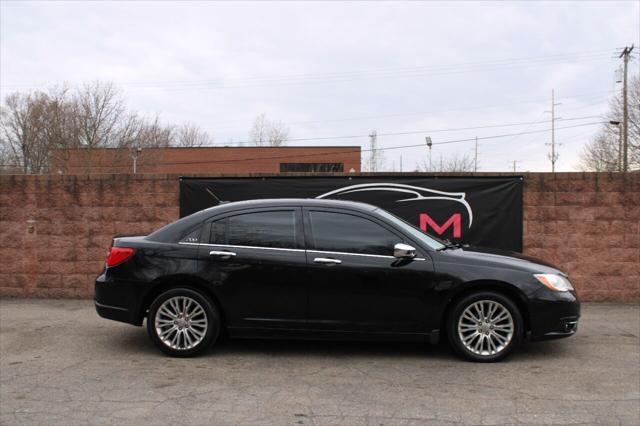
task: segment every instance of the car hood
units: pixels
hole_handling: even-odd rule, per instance
[[[461,247],[463,248],[452,249],[439,252],[455,258],[456,262],[493,267],[502,267],[519,270],[529,271],[535,273],[559,273],[563,274],[559,268],[552,264],[537,258],[510,251],[496,249],[476,247]]]

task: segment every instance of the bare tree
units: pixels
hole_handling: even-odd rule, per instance
[[[439,162],[432,162],[431,167],[428,160],[423,160],[422,164],[418,167],[420,171],[429,172],[474,172],[474,159],[469,155],[454,154],[448,157],[444,157],[440,156]]]
[[[185,147],[201,147],[209,144],[212,140],[208,133],[195,124],[193,123],[185,123],[177,129],[177,133],[175,143],[176,146]]]
[[[23,173],[40,173],[45,171],[48,162],[49,146],[45,145],[44,133],[43,129],[46,124],[46,113],[48,101],[48,95],[42,92],[37,92],[27,95],[16,93],[12,94],[7,97],[0,113],[0,129],[2,141],[7,159],[12,159],[16,165],[20,165]]]
[[[79,143],[79,130],[75,105],[69,99],[68,88],[53,88],[47,92],[38,91],[26,94],[16,93],[10,95],[5,98],[5,104],[2,108],[0,128],[0,142],[3,146],[5,162],[9,161],[13,165],[19,165],[23,173],[43,173],[48,171],[52,153],[57,149],[77,147]]]
[[[152,121],[144,123],[138,145],[141,147],[145,147],[149,148],[154,147],[168,147],[173,145],[175,138],[175,127],[171,125],[161,125],[158,115]]]
[[[608,123],[604,124],[601,130],[594,139],[587,143],[583,150],[580,166],[583,170],[604,171],[621,171],[620,132],[620,126],[622,126],[623,107],[621,94],[617,94],[610,103],[610,111],[603,117]],[[628,115],[628,160],[629,170],[640,169],[640,77],[636,76],[631,79],[628,89],[628,100],[629,104]],[[617,122],[621,124],[615,125],[610,122]]]
[[[0,124],[2,132],[2,144],[4,148],[5,156],[5,161],[11,161],[15,164],[20,165],[24,173],[28,172],[30,168],[29,155],[30,147],[33,143],[33,138],[30,127],[30,102],[28,97],[19,93],[13,93],[5,98],[4,104],[0,112]]]
[[[255,118],[254,122],[250,131],[250,138],[251,142],[257,146],[263,146],[267,144],[268,122],[266,118],[266,114],[262,113]]]
[[[76,103],[72,101],[68,87],[55,87],[49,90],[44,117],[45,122],[42,128],[42,139],[40,143],[43,148],[47,150],[47,170],[49,167],[54,155],[61,157],[68,156],[67,148],[80,148],[80,130]]]
[[[72,91],[65,87],[54,87],[46,92],[13,93],[5,97],[0,108],[0,163],[2,172],[46,173],[54,160],[60,168],[70,156],[69,148],[82,148],[87,150],[86,172],[92,169],[90,150],[97,148],[125,148],[119,157],[114,157],[116,162],[129,157],[140,149],[176,146],[200,146],[208,144],[213,138],[194,124],[188,123],[180,127],[161,123],[158,116],[148,119],[126,110],[124,101],[119,91],[113,84],[96,82]],[[287,138],[280,130],[283,126],[269,122],[268,132],[265,137],[266,143],[272,144]],[[153,162],[150,152],[145,158],[147,163]]]
[[[289,136],[289,131],[287,127],[280,121],[271,121],[268,136],[268,141],[270,146],[284,146]]]
[[[283,146],[286,142],[289,136],[289,130],[282,122],[269,120],[264,113],[260,113],[255,119],[249,135],[251,142],[257,146]]]
[[[603,130],[591,141],[585,147],[582,153],[581,160],[581,168],[585,170],[600,171],[607,171],[612,172],[620,170],[619,146],[618,141],[609,137],[607,130]]]
[[[145,144],[143,143],[144,136],[144,132],[146,124],[144,119],[140,118],[136,113],[128,113],[121,118],[118,124],[118,128],[115,134],[114,145],[119,148],[129,148],[140,147]]]
[[[105,147],[111,145],[115,145],[117,135],[118,125],[124,113],[124,102],[119,91],[116,86],[110,83],[105,83],[95,82],[84,86],[79,90],[75,100],[77,104],[80,129],[80,140],[82,145],[89,149],[100,147]]]
[[[22,172],[22,170],[19,166],[20,162],[14,155],[12,150],[8,142],[4,137],[0,136],[0,174],[18,174]]]

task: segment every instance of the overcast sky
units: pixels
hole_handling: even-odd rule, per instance
[[[474,142],[442,143],[479,136],[479,170],[484,171],[508,171],[516,159],[517,170],[550,171],[547,155],[550,132],[496,138],[492,136],[549,129],[551,90],[556,90],[558,124],[556,134],[560,155],[557,170],[575,170],[582,145],[597,132],[597,116],[606,111],[609,98],[621,88],[614,75],[621,62],[614,53],[625,45],[640,44],[640,11],[638,2],[436,2],[378,3],[356,2],[243,2],[0,2],[0,83],[3,97],[12,91],[35,89],[65,82],[72,86],[95,80],[119,83],[130,108],[148,116],[158,113],[164,122],[194,122],[212,134],[216,143],[246,141],[254,117],[261,113],[287,124],[292,139],[358,136],[351,138],[292,141],[288,145],[360,145],[367,149],[369,132],[377,130],[379,147],[423,144],[426,134],[432,137],[434,163],[443,155],[473,155]],[[428,158],[423,146],[384,151],[386,169],[399,170],[401,156],[404,171],[411,171]],[[471,130],[446,130],[482,126],[496,126]],[[631,65],[631,72],[638,73],[637,59]]]

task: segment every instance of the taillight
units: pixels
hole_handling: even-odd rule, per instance
[[[111,267],[115,266],[125,261],[133,255],[135,251],[133,248],[119,247],[111,247],[106,260],[106,266]]]

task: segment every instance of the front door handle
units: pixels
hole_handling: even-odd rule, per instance
[[[341,260],[330,258],[323,258],[319,257],[314,259],[314,263],[325,264],[330,265],[337,264],[341,264],[342,262]]]
[[[235,252],[227,251],[210,251],[209,255],[212,257],[227,259],[231,257],[235,257],[236,253]]]

